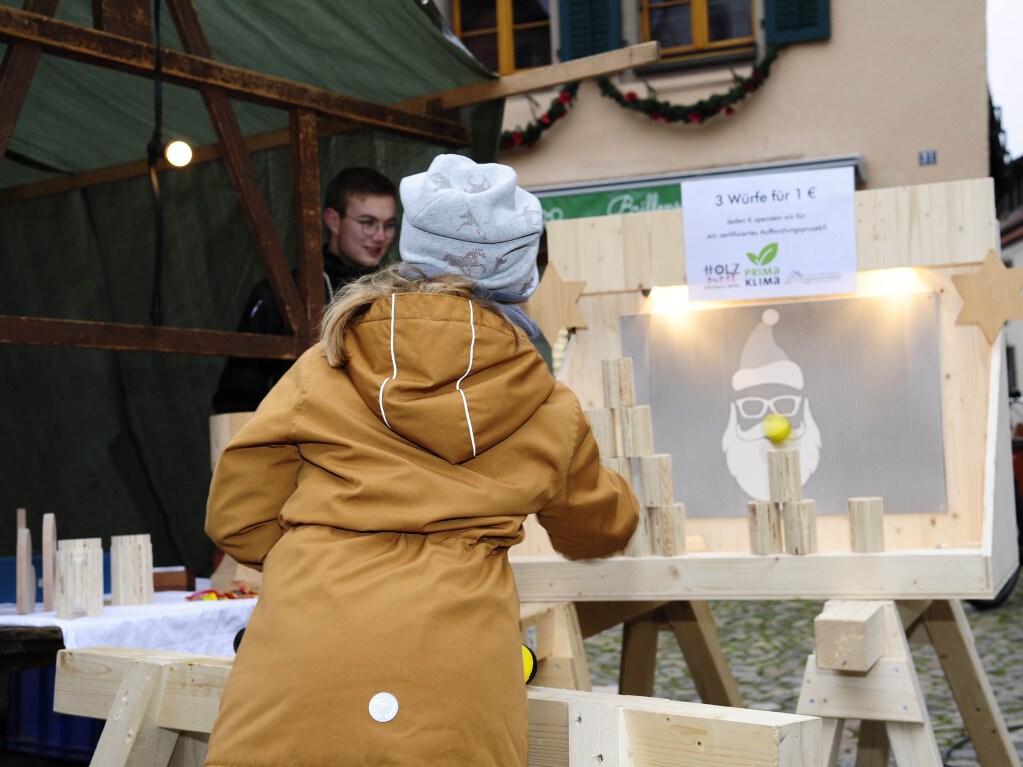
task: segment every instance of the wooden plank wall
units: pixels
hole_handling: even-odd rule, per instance
[[[949,512],[940,514],[885,515],[885,538],[888,549],[926,549],[942,546],[973,548],[981,545],[984,517],[984,485],[987,457],[992,360],[1004,353],[1000,342],[991,348],[978,326],[954,326],[962,301],[950,279],[953,274],[972,271],[990,250],[1000,251],[991,178],[947,183],[856,192],[857,248],[862,293],[881,293],[893,290],[940,293],[942,412]],[[641,289],[685,284],[685,261],[682,212],[672,211],[556,221],[548,223],[549,257],[563,279],[587,281],[579,306],[589,325],[573,336],[559,377],[577,393],[585,409],[602,407],[601,360],[621,356],[620,314],[654,311],[663,290],[645,297]],[[703,536],[711,552],[749,551],[746,509],[734,509],[735,518],[687,520],[687,534]],[[845,515],[818,515],[819,550],[850,551],[848,519]],[[514,551],[515,555],[542,556],[552,552],[538,527],[531,526],[527,542]],[[685,487],[678,487],[675,500],[685,503]]]

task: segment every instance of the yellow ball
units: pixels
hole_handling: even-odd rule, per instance
[[[761,427],[766,437],[774,444],[778,444],[786,440],[791,435],[791,425],[786,417],[775,413],[770,413],[762,419]]]

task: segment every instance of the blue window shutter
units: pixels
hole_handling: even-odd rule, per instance
[[[622,44],[621,37],[619,0],[559,0],[560,48],[560,60],[565,61],[620,48]]]
[[[830,38],[830,15],[829,0],[765,0],[765,13],[766,41],[768,45],[801,42]]]

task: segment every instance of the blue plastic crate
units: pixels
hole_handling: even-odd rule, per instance
[[[13,603],[17,601],[16,580],[16,557],[0,557],[0,603]],[[32,556],[38,583],[36,597],[36,602],[40,604],[43,600],[41,581],[42,565],[42,554]],[[104,551],[103,556],[104,582],[104,593],[110,593],[111,589],[110,564],[110,551]]]
[[[17,671],[9,673],[6,747],[7,751],[86,762],[90,761],[106,721],[55,713],[53,709],[55,666]]]

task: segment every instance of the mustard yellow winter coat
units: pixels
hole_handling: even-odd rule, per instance
[[[524,516],[535,512],[557,548],[571,558],[604,556],[622,548],[638,523],[638,502],[623,478],[599,465],[597,446],[575,396],[552,377],[528,340],[502,317],[455,296],[400,294],[378,300],[348,334],[351,359],[345,370],[330,367],[319,344],[303,354],[224,451],[213,477],[205,531],[218,546],[242,563],[263,569],[262,590],[227,683],[205,763],[210,767],[444,766],[517,767],[526,765],[527,711],[520,649],[517,594],[506,552],[521,539]],[[396,706],[374,709],[382,722],[371,716],[370,701],[379,693],[390,693]]]

